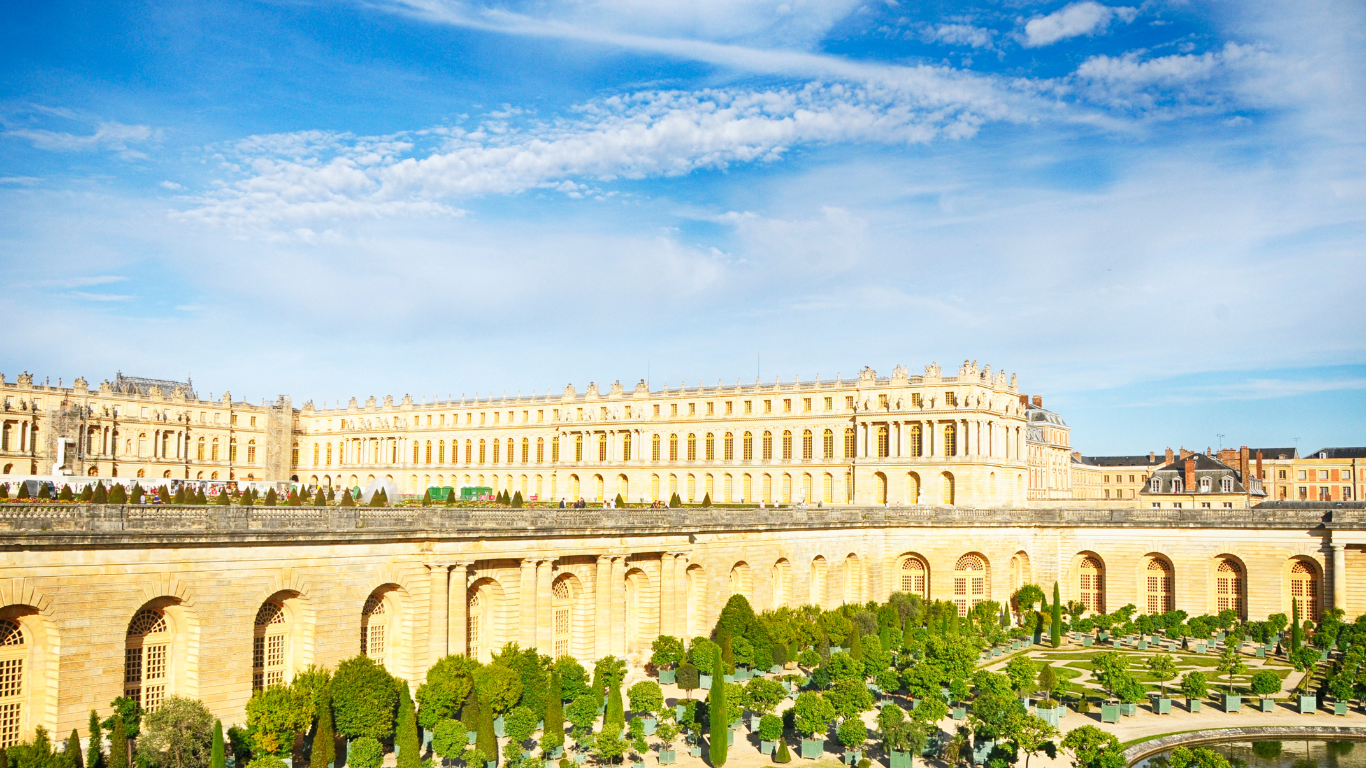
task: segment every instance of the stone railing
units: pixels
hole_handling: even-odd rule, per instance
[[[270,507],[146,505],[26,504],[0,504],[0,545],[51,535],[99,536],[103,534],[263,534],[280,533],[355,534],[361,531],[382,531],[398,537],[572,535],[606,531],[638,533],[889,527],[1104,527],[1265,528],[1366,527],[1366,514],[1361,510],[1183,510],[1127,509],[981,509],[946,507],[902,507],[750,508],[608,509],[409,507],[400,508],[283,506]]]

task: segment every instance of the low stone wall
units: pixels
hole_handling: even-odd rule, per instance
[[[1232,741],[1257,740],[1291,740],[1308,738],[1342,740],[1366,740],[1366,728],[1331,726],[1262,726],[1252,727],[1204,730],[1163,736],[1131,747],[1123,752],[1127,765],[1131,765],[1149,756],[1177,746]]]

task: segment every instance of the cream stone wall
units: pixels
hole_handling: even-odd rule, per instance
[[[1297,561],[1310,569],[1319,606],[1343,606],[1351,617],[1366,609],[1366,517],[1361,510],[1198,511],[1069,509],[856,508],[730,512],[723,510],[486,510],[441,509],[24,506],[0,506],[0,617],[21,624],[30,650],[24,705],[24,734],[40,723],[57,733],[82,726],[91,708],[102,711],[123,691],[125,638],[131,618],[144,606],[164,609],[171,635],[168,691],[202,699],[224,722],[240,722],[252,690],[254,617],[268,599],[283,606],[287,622],[286,677],[312,663],[331,667],[360,651],[362,609],[373,594],[383,598],[386,644],[380,659],[395,674],[416,684],[436,658],[466,651],[473,595],[484,618],[474,633],[483,659],[509,641],[554,653],[554,609],[572,604],[569,652],[585,662],[613,653],[641,664],[657,633],[687,637],[707,633],[731,593],[745,594],[757,610],[816,601],[825,606],[884,599],[903,588],[903,563],[912,558],[923,564],[927,598],[960,601],[964,611],[978,599],[1005,602],[1020,583],[1059,584],[1064,600],[1080,599],[1076,575],[1084,558],[1103,571],[1105,610],[1133,603],[1145,612],[1149,561],[1156,557],[1171,567],[1174,606],[1195,615],[1218,612],[1215,571],[1223,558],[1236,563],[1242,577],[1239,610],[1251,620],[1290,610],[1290,572]],[[563,579],[571,594],[557,598],[554,584]]]

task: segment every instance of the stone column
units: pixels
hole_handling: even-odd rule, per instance
[[[467,612],[469,568],[474,564],[469,561],[458,561],[454,563],[448,579],[449,590],[448,615],[448,643],[449,653],[462,656],[468,654],[467,639]]]
[[[543,559],[536,562],[536,586],[535,609],[537,617],[537,646],[541,653],[554,657],[554,635],[551,584],[553,572],[552,559]]]
[[[935,422],[931,420],[924,421],[924,430],[922,436],[922,442],[924,449],[924,456],[927,458],[933,458],[938,455],[935,448],[936,444],[936,437]]]
[[[524,648],[534,647],[537,641],[536,612],[536,566],[537,560],[533,558],[526,558],[520,562],[520,579],[519,602],[520,630],[518,642]]]
[[[609,580],[611,600],[610,613],[610,652],[623,657],[627,647],[627,633],[629,629],[626,623],[626,592],[624,579],[626,558],[620,555],[612,556]]]
[[[611,558],[607,555],[597,556],[594,590],[594,654],[597,659],[608,655],[612,626],[610,611]]]
[[[429,570],[430,583],[428,616],[429,622],[428,666],[448,654],[449,626],[449,564],[442,562],[425,564]]]
[[[1333,557],[1333,607],[1346,611],[1347,606],[1347,590],[1345,544],[1331,544]]]

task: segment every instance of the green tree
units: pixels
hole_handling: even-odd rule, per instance
[[[346,507],[352,507],[357,506],[349,488],[346,489],[343,489],[343,493],[341,501],[339,502],[339,506]]]
[[[494,704],[488,700],[483,689],[478,689],[477,694],[481,700],[479,711],[479,719],[476,742],[476,749],[488,762],[496,762],[498,758],[498,744],[494,726]]]
[[[316,708],[312,701],[296,687],[276,684],[255,693],[249,701],[246,708],[248,729],[251,734],[254,755],[258,757],[269,754],[281,756],[291,754],[296,733],[308,731]]]
[[[661,635],[652,642],[652,649],[651,664],[658,669],[673,669],[681,662],[684,656],[684,647],[682,641],[675,637],[665,635]]]
[[[778,748],[774,758],[774,762],[780,764],[785,764],[791,762],[791,755],[785,740],[783,740],[778,742]]]
[[[640,680],[631,686],[628,692],[631,710],[638,715],[653,716],[663,708],[664,700],[661,688],[655,680]]]
[[[214,719],[202,702],[179,696],[166,697],[158,709],[145,717],[142,730],[137,742],[137,759],[162,768],[208,768],[212,755],[212,732]]]
[[[1012,657],[1005,667],[1005,673],[1009,679],[1012,689],[1022,695],[1030,695],[1035,689],[1039,665],[1022,654]]]
[[[565,711],[566,717],[573,726],[575,739],[581,742],[586,738],[598,716],[598,709],[597,698],[591,693],[584,693],[571,702]]]
[[[110,750],[108,762],[108,768],[129,768],[128,742],[125,724],[122,718],[115,717],[110,740]]]
[[[58,495],[58,501],[66,502],[70,502],[74,501],[74,495],[69,485],[64,484]],[[163,504],[167,497],[162,495]],[[76,768],[83,768],[81,765]]]
[[[321,486],[316,489],[312,502],[314,507],[322,507],[326,506],[327,500],[326,496]]]
[[[842,678],[834,681],[829,689],[823,694],[829,701],[837,717],[847,719],[859,717],[860,713],[871,710],[873,706],[872,696],[862,679]]]
[[[1051,664],[1044,664],[1037,677],[1038,686],[1040,690],[1043,690],[1046,698],[1050,700],[1054,699],[1059,687],[1060,679],[1056,671]]]
[[[697,666],[690,662],[684,661],[679,665],[676,676],[676,685],[687,694],[690,700],[692,691],[699,687],[700,679],[700,672]]]
[[[1292,653],[1297,651],[1302,647],[1303,641],[1303,632],[1300,620],[1298,604],[1297,598],[1292,598],[1292,614],[1291,649]]]
[[[622,737],[620,729],[605,725],[593,741],[593,751],[598,760],[604,763],[617,763],[626,752],[627,744]],[[715,752],[713,748],[712,756],[714,765],[721,765],[715,762]]]
[[[1052,740],[1059,734],[1059,730],[1037,715],[1025,715],[1007,736],[1026,756],[1025,768],[1027,768],[1031,757],[1041,752],[1048,753],[1055,749]]]
[[[1091,725],[1085,725],[1071,731],[1063,738],[1061,746],[1073,754],[1075,768],[1125,768],[1125,762],[1119,740],[1113,735]]]
[[[1198,671],[1190,671],[1183,676],[1179,686],[1183,696],[1190,700],[1197,700],[1202,699],[1208,695],[1208,683],[1205,673]]]
[[[274,487],[270,487],[267,492],[263,502],[263,506],[270,507],[275,507],[278,503],[278,495]]]
[[[441,720],[456,717],[474,684],[473,672],[479,666],[477,662],[464,655],[447,655],[439,660],[427,671],[425,681],[416,690],[416,702],[418,709],[418,722],[423,728],[432,729]]]
[[[65,745],[62,754],[62,758],[67,768],[84,768],[82,755],[80,748],[80,738],[77,730],[73,728],[72,732]]]
[[[713,678],[708,700],[708,710],[710,714],[710,756],[712,765],[718,768],[726,763],[729,734],[729,721],[725,715],[727,711],[726,692],[722,665],[718,664],[713,670]]]
[[[798,732],[806,734],[814,739],[819,735],[822,739],[828,731],[830,722],[835,718],[835,712],[833,707],[827,699],[811,691],[805,691],[799,694],[794,704],[794,727]]]
[[[1176,746],[1166,760],[1170,768],[1231,768],[1231,762],[1222,755],[1207,747],[1195,747]]]
[[[350,743],[345,763],[352,768],[380,768],[383,758],[383,747],[375,737],[364,736],[356,739]]]
[[[212,737],[210,764],[211,768],[225,768],[226,764],[222,724],[220,719],[215,719]]]
[[[1281,692],[1281,679],[1276,673],[1269,670],[1263,670],[1252,675],[1250,682],[1252,694],[1264,697]]]
[[[516,671],[503,664],[490,664],[481,666],[474,670],[473,676],[480,700],[480,710],[488,709],[490,722],[495,716],[505,714],[522,699],[523,685],[521,677]]]
[[[1051,615],[1050,630],[1050,643],[1055,649],[1061,645],[1061,603],[1059,586],[1057,581],[1055,581],[1053,592],[1053,600],[1050,606]]]
[[[327,768],[336,761],[335,729],[332,702],[331,685],[324,687],[319,698],[315,715],[317,723],[309,764],[310,768]]]
[[[745,684],[745,704],[752,710],[762,716],[773,713],[779,704],[786,698],[787,692],[785,687],[778,681],[763,677],[755,677]]]
[[[102,747],[103,736],[101,732],[100,720],[96,711],[91,709],[88,726],[90,738],[85,761],[86,768],[105,768],[105,762]],[[220,765],[212,768],[222,768]]]
[[[126,490],[122,484],[115,483],[108,496],[108,503],[113,504],[126,504],[128,499]]]
[[[445,759],[454,759],[463,754],[467,745],[467,731],[463,723],[454,719],[443,719],[437,723],[433,731],[433,750],[436,755]]]
[[[383,667],[367,657],[358,655],[339,664],[333,678],[331,691],[336,730],[352,739],[368,736],[377,739],[388,738],[393,734],[398,697],[398,687],[395,680]]]
[[[859,751],[867,739],[867,729],[861,718],[857,717],[845,718],[836,729],[837,738],[847,751]]]
[[[1177,673],[1176,663],[1169,652],[1155,653],[1147,659],[1146,664],[1148,670],[1153,679],[1160,683],[1163,698],[1166,698],[1166,682],[1174,678]]]
[[[398,768],[419,768],[422,764],[417,720],[414,706],[407,682],[403,681],[400,686],[397,714],[395,745],[398,751],[397,760]]]
[[[431,489],[427,487],[424,492],[421,502],[421,506],[428,507],[432,505]]]
[[[541,747],[545,752],[564,745],[564,726],[565,720],[563,704],[563,694],[557,667],[551,667],[549,689],[547,693],[547,703]]]
[[[1246,673],[1247,667],[1242,656],[1232,644],[1221,653],[1217,669],[1221,672],[1225,673],[1227,677],[1228,693],[1232,695],[1234,677]]]

